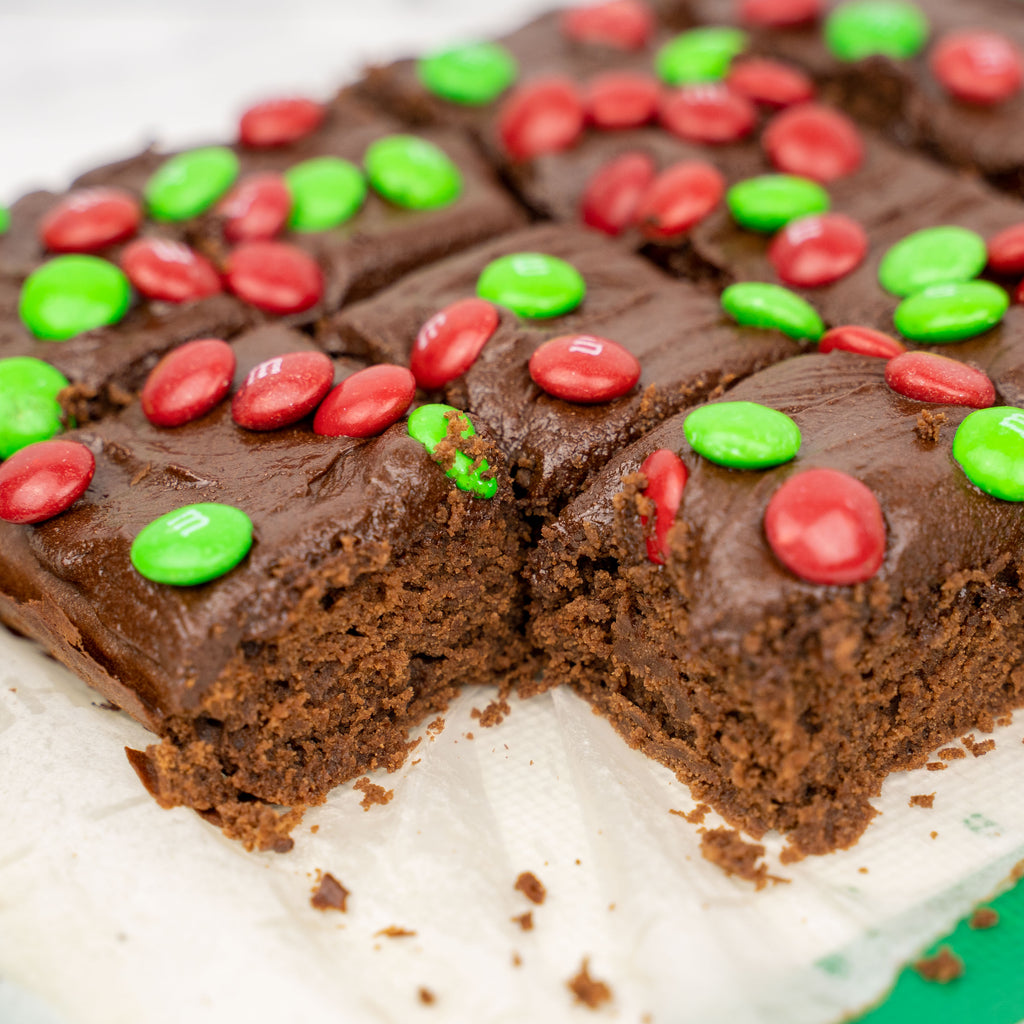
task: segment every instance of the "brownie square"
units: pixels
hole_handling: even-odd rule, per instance
[[[922,765],[931,750],[1014,706],[1024,698],[1022,560],[1024,522],[1018,505],[986,495],[970,483],[949,454],[953,435],[969,409],[910,401],[887,388],[882,361],[836,353],[801,356],[770,367],[735,386],[727,399],[758,402],[791,415],[804,439],[795,461],[763,471],[729,469],[697,456],[685,438],[680,414],[612,461],[546,533],[531,557],[532,640],[549,654],[548,679],[567,679],[635,746],[663,762],[734,824],[758,836],[773,828],[789,834],[792,856],[823,852],[854,843],[874,814],[870,803],[888,772]],[[772,553],[762,525],[767,502],[786,479],[814,466],[842,470],[871,488],[881,507],[888,534],[883,566],[869,581],[846,586],[813,584],[792,574]],[[663,447],[679,453],[689,472],[664,567],[648,561],[639,513],[650,509],[641,496],[648,480],[637,472],[647,455]]]
[[[520,527],[499,454],[482,444],[501,482],[493,501],[460,492],[403,423],[367,440],[315,436],[308,420],[273,432],[250,432],[235,425],[226,401],[200,420],[171,430],[153,427],[135,402],[121,415],[67,435],[93,450],[98,467],[88,491],[67,513],[33,527],[0,523],[0,620],[36,640],[99,691],[160,736],[160,741],[131,760],[161,804],[191,806],[252,847],[288,849],[287,833],[307,806],[320,801],[332,786],[370,769],[398,767],[409,749],[409,729],[444,706],[460,684],[511,680],[527,661],[519,626],[522,610]],[[220,502],[242,509],[254,523],[253,549],[236,568],[209,583],[180,587],[153,582],[134,569],[128,554],[137,532],[160,514],[199,502]],[[269,327],[236,342],[240,375],[274,353],[312,347],[300,334]]]

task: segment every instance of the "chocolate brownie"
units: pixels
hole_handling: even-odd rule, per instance
[[[736,327],[723,316],[717,297],[688,282],[672,282],[650,264],[592,232],[577,227],[544,225],[506,236],[421,271],[371,299],[346,308],[328,322],[319,340],[328,351],[405,364],[422,325],[447,305],[475,294],[479,275],[494,259],[516,253],[540,253],[564,259],[581,273],[587,285],[586,297],[577,309],[547,320],[525,319],[503,311],[499,327],[470,370],[445,388],[446,400],[466,412],[502,446],[527,513],[548,518],[558,511],[594,470],[624,446],[668,416],[720,392],[763,366],[799,352],[799,345],[777,333]],[[528,366],[531,355],[546,339],[575,334],[597,335],[617,343],[636,356],[643,368],[638,385],[626,396],[604,404],[578,404],[545,394],[531,378]]]
[[[978,103],[953,95],[937,78],[932,62],[941,45],[959,33],[979,31],[997,35],[1019,50],[1024,49],[1024,11],[1011,0],[913,0],[927,27],[923,44],[904,57],[875,54],[859,59],[841,58],[827,42],[826,19],[829,7],[822,3],[821,18],[799,26],[752,26],[751,50],[804,67],[819,82],[824,94],[864,121],[886,131],[901,144],[915,146],[930,155],[984,176],[1015,194],[1019,192],[1024,156],[1024,143],[1018,129],[1024,109],[1024,94],[1018,88],[997,102]],[[695,22],[705,24],[735,24],[738,19],[738,5],[729,0],[692,0],[689,11]]]
[[[372,769],[397,766],[409,748],[409,729],[445,706],[461,683],[503,681],[529,661],[521,635],[520,526],[504,475],[491,501],[460,491],[403,423],[367,440],[314,435],[308,420],[276,431],[251,432],[234,424],[228,402],[194,422],[170,430],[152,426],[135,403],[121,415],[67,435],[95,453],[96,472],[87,494],[68,512],[33,528],[0,523],[0,620],[41,643],[100,692],[158,734],[160,742],[130,759],[162,805],[189,804],[248,845],[282,849],[303,807],[320,801],[332,786]],[[244,510],[253,523],[255,541],[245,561],[224,576],[192,587],[153,582],[134,568],[128,554],[135,535],[157,516],[196,502],[220,502]],[[235,342],[240,375],[271,353],[313,348],[300,334],[269,327]],[[500,455],[490,452],[491,465],[501,472]]]
[[[732,823],[758,836],[770,829],[785,831],[798,854],[822,852],[854,842],[875,814],[870,803],[888,772],[923,764],[931,750],[957,736],[980,715],[1002,713],[1024,699],[1020,645],[1004,642],[1023,627],[1020,553],[1024,524],[1017,508],[976,489],[950,458],[949,443],[969,409],[946,405],[938,443],[920,438],[915,427],[924,404],[899,396],[885,384],[883,361],[835,352],[800,356],[769,368],[736,385],[726,399],[760,403],[793,417],[803,436],[796,460],[764,471],[725,468],[697,455],[683,434],[684,415],[677,416],[612,461],[548,531],[530,560],[533,595],[531,638],[548,653],[550,678],[571,681],[631,743],[669,766]],[[881,507],[888,535],[881,569],[867,580],[848,586],[811,584],[782,565],[765,538],[765,506],[783,483],[816,466],[843,471],[870,487]],[[639,514],[651,508],[641,496],[648,480],[637,472],[648,455],[661,448],[679,453],[690,473],[664,567],[649,561]]]

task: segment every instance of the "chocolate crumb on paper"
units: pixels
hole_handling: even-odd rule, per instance
[[[980,742],[976,741],[972,733],[960,738],[964,746],[975,758],[983,756],[995,748],[996,744],[994,739],[988,739]]]
[[[915,962],[913,966],[920,976],[926,980],[942,984],[947,984],[961,977],[964,973],[964,962],[947,946],[942,946],[935,955],[921,959]]]
[[[532,902],[539,905],[543,903],[546,897],[546,889],[536,876],[531,872],[523,872],[518,877],[515,883],[514,888],[522,893]]]
[[[930,762],[926,763],[925,768],[930,771],[941,771],[946,769],[947,767],[946,763],[939,761],[941,762]]]
[[[360,805],[364,811],[369,811],[372,806],[384,806],[394,798],[394,790],[389,790],[384,787],[374,783],[367,777],[363,777],[353,785],[353,789],[364,794]]]
[[[373,937],[401,938],[414,937],[418,933],[414,930],[406,929],[397,925],[392,925],[375,932]]]
[[[947,747],[939,750],[937,755],[940,760],[947,761],[963,759],[967,756],[966,751],[958,747]]]
[[[420,987],[418,991],[418,997],[420,1002],[425,1005],[433,1005],[436,1001],[436,996],[431,990],[425,987]]]
[[[591,977],[589,973],[589,958],[584,956],[579,972],[565,984],[573,994],[575,1002],[583,1005],[590,1009],[596,1009],[612,999],[612,992],[609,986],[602,981]]]
[[[676,809],[670,809],[670,813],[681,817],[690,824],[694,825],[698,825],[702,824],[705,817],[711,811],[711,807],[704,803],[698,803],[695,808],[688,812],[684,812]]]
[[[524,932],[532,930],[534,926],[532,911],[528,911],[520,915],[512,917],[511,921],[519,925]]]
[[[933,806],[936,793],[922,794],[912,795],[908,802],[908,807],[919,807],[931,809]]]
[[[761,861],[765,854],[765,847],[761,844],[746,841],[736,830],[723,827],[710,830],[704,829],[701,833],[701,853],[703,857],[720,868],[729,876],[735,876],[754,883],[758,891],[765,887],[768,881],[779,883],[789,880],[770,875],[765,864]]]
[[[996,926],[999,922],[999,915],[997,911],[990,907],[978,907],[972,914],[969,920],[969,928],[976,930],[985,930]]]
[[[314,889],[309,901],[313,907],[320,910],[336,910],[343,913],[347,912],[347,902],[350,892],[331,873],[318,871],[318,884]]]

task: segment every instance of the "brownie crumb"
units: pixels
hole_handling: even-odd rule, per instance
[[[523,872],[518,877],[515,883],[514,888],[522,893],[532,902],[539,905],[543,903],[546,897],[546,889],[532,872]]]
[[[567,985],[574,996],[575,1002],[583,1005],[590,1009],[595,1009],[612,999],[612,992],[607,984],[590,976],[589,971],[589,958],[584,956],[579,973],[568,981]]]
[[[517,952],[513,952],[511,960],[513,967],[521,967],[523,962],[521,956]]]
[[[436,1001],[436,997],[432,991],[425,987],[420,987],[418,991],[418,996],[421,1003],[425,1005],[433,1005]]]
[[[505,697],[498,697],[490,702],[482,711],[473,707],[470,716],[479,721],[482,727],[489,728],[501,724],[512,709]]]
[[[374,933],[374,937],[401,938],[412,937],[416,935],[416,931],[403,928],[399,926],[391,925]]]
[[[467,741],[471,741],[474,739],[474,735],[472,731],[464,733],[464,737]]]
[[[946,422],[947,418],[945,412],[932,412],[928,410],[922,410],[917,419],[914,431],[920,441],[927,444],[934,444],[939,441],[942,424]]]
[[[720,868],[729,876],[735,876],[754,883],[757,890],[762,890],[769,880],[777,882],[784,881],[768,874],[767,867],[763,862],[759,864],[765,853],[765,847],[761,844],[749,842],[743,839],[739,832],[728,828],[723,827],[710,830],[701,830],[701,853],[703,857]]]
[[[947,747],[938,751],[937,757],[943,761],[949,761],[963,759],[967,756],[966,751],[958,747]]]
[[[1013,718],[1012,712],[998,716],[996,719],[996,725],[1000,727],[1005,727],[1012,724]]]
[[[979,742],[976,741],[973,734],[968,734],[967,736],[961,737],[961,741],[966,749],[976,758],[983,756],[995,748],[996,744],[994,739],[989,739]]]
[[[997,911],[990,907],[979,907],[973,913],[969,921],[969,928],[976,930],[985,930],[996,926],[999,922],[999,915]]]
[[[512,917],[511,921],[519,925],[524,932],[532,930],[534,926],[532,914],[532,911],[528,911],[520,915]]]
[[[702,824],[705,817],[712,810],[709,805],[702,803],[698,803],[694,809],[689,812],[684,812],[674,809],[670,809],[670,813],[674,814],[681,817],[690,824],[694,825],[698,825]]]
[[[935,793],[925,794],[912,795],[908,802],[908,806],[913,807],[932,808],[934,803]]]
[[[350,892],[332,875],[326,872],[318,873],[319,877],[318,884],[314,889],[310,901],[313,907],[320,910],[336,910],[343,913],[347,912],[347,902]]]
[[[863,866],[858,868],[858,872],[862,874],[868,874],[869,872],[869,868],[865,866]]]
[[[353,789],[364,793],[363,798],[360,804],[364,811],[369,811],[372,806],[385,805],[393,799],[395,791],[386,789],[382,786],[372,783],[368,777],[363,777],[354,784]]]
[[[121,710],[120,706],[110,701],[105,701],[101,702],[92,702],[93,706],[99,708],[97,709],[112,711],[119,711]]]
[[[445,726],[445,721],[444,717],[439,716],[427,725],[426,732],[431,736],[435,736],[441,732]]]
[[[949,947],[943,946],[934,956],[921,959],[915,962],[913,966],[924,980],[945,984],[953,981],[964,975],[964,963]]]
[[[926,769],[930,771],[938,771],[945,770],[947,766],[945,762],[928,762],[925,766]]]

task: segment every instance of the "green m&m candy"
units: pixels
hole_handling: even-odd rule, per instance
[[[419,407],[409,415],[407,428],[410,436],[424,446],[428,453],[433,454],[440,443],[448,434],[450,417],[456,416],[467,424],[460,434],[463,439],[475,436],[475,429],[467,415],[449,405],[439,404],[428,404]],[[486,499],[494,498],[499,484],[494,477],[485,479],[490,467],[486,460],[481,460],[479,465],[474,469],[474,460],[462,452],[456,452],[452,466],[445,474],[453,480],[459,489]]]
[[[759,282],[744,282],[731,285],[724,290],[720,300],[724,310],[741,325],[777,330],[797,340],[819,340],[825,332],[825,326],[821,318],[810,304],[790,290],[775,284]]]
[[[539,253],[516,253],[500,257],[486,266],[478,279],[477,288],[478,296],[510,309],[520,316],[537,319],[557,317],[576,309],[583,301],[586,291],[584,279],[572,265],[556,257]]]
[[[801,444],[800,430],[790,416],[758,403],[736,401],[714,403],[700,407],[689,414],[684,422],[685,437],[694,450],[711,461],[730,468],[747,469],[764,469],[787,462],[795,456]]]
[[[0,206],[0,235],[4,234],[9,230],[11,220],[9,211],[6,207]]]
[[[94,255],[60,255],[43,264],[30,274],[22,288],[19,306],[19,315],[26,326],[36,338],[49,341],[63,341],[89,330],[118,322],[126,313],[131,297],[131,289],[124,273],[111,263]]]
[[[659,77],[669,85],[678,86],[720,80],[725,78],[735,57],[742,53],[747,44],[747,35],[737,28],[709,26],[684,32],[668,42],[658,52],[655,59],[655,68]]]
[[[5,459],[27,445],[50,438],[60,432],[63,426],[62,411],[57,399],[59,392],[70,384],[67,378],[49,364],[31,357],[12,357],[0,360],[0,458]]]
[[[896,0],[852,0],[839,5],[825,21],[824,34],[826,44],[834,56],[843,61],[858,61],[876,54],[902,60],[913,57],[923,49],[928,39],[929,27],[927,19],[921,10],[913,4]]]
[[[238,176],[239,164],[237,156],[227,147],[208,147],[180,153],[168,159],[154,172],[145,185],[144,194],[149,212],[156,220],[170,222],[185,220],[202,214],[227,192]]]
[[[440,98],[456,104],[471,106],[485,105],[496,99],[515,81],[518,71],[517,63],[508,50],[498,44],[482,42],[452,47],[427,55],[417,62],[418,77],[427,90]]]
[[[1009,407],[993,407],[972,412],[961,423],[954,438],[953,455],[971,482],[990,495],[1009,501],[1024,501],[1024,409]]]
[[[827,211],[831,201],[826,190],[816,182],[799,176],[783,174],[767,174],[744,180],[732,186],[727,192],[726,199],[731,213],[736,222],[746,229],[766,233],[774,233],[795,219]]]
[[[374,190],[385,199],[400,207],[418,210],[434,209],[452,203],[462,192],[462,177],[457,167],[444,151],[429,141],[412,135],[391,135],[376,141],[367,150],[364,161],[367,174]]]
[[[899,296],[909,296],[932,285],[968,281],[976,277],[984,268],[988,259],[985,241],[975,232],[956,226],[936,226],[917,231],[899,241],[887,251],[880,264],[878,274],[880,283],[887,291]]]
[[[958,341],[974,337],[996,326],[1002,319],[1009,305],[1009,296],[1003,289],[987,281],[969,281],[960,283],[933,285],[903,300],[895,311],[894,322],[898,331],[908,339],[928,343],[938,343]]]
[[[361,170],[349,161],[331,156],[324,156],[299,163],[285,172],[284,177],[292,202],[288,225],[293,231],[312,232],[326,230],[341,224],[353,217],[365,200],[367,185]]]
[[[249,551],[252,543],[252,522],[246,514],[233,506],[217,503],[201,503],[184,506],[158,517],[141,530],[131,546],[130,557],[134,568],[146,578],[154,582],[179,586],[197,585],[224,575],[238,564]]]

